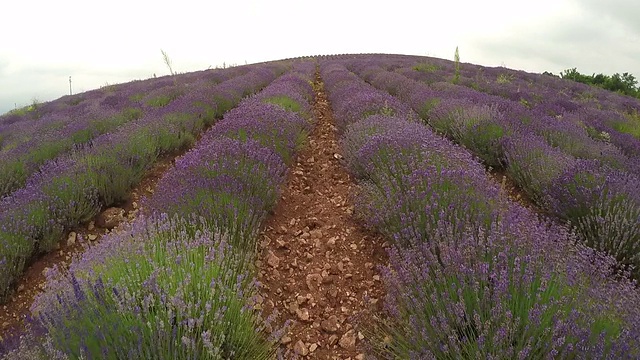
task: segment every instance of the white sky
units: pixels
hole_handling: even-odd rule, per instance
[[[389,53],[423,55],[452,59],[455,47],[459,46],[461,61],[488,66],[502,66],[534,72],[550,71],[554,73],[573,67],[586,74],[630,72],[640,78],[640,1],[636,0],[456,0],[337,1],[273,0],[182,1],[165,3],[159,1],[115,0],[98,2],[87,0],[9,0],[0,6],[0,113],[28,104],[34,99],[49,101],[68,94],[71,75],[74,94],[106,85],[168,74],[160,50],[166,51],[178,72],[196,71],[224,64],[240,64],[308,55],[349,53]]]

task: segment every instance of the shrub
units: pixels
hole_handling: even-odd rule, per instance
[[[141,217],[128,231],[107,236],[101,243],[84,254],[82,260],[71,267],[68,276],[54,271],[48,275],[47,291],[37,298],[32,308],[36,325],[44,329],[54,348],[74,358],[216,359],[225,358],[267,359],[272,357],[275,349],[273,341],[265,336],[258,313],[249,306],[254,292],[254,283],[243,270],[243,266],[229,249],[224,237],[199,225],[199,219],[185,220]],[[202,231],[184,231],[194,225]]]
[[[452,138],[469,149],[487,165],[493,167],[502,167],[502,163],[504,156],[501,146],[501,140],[507,133],[507,125],[503,115],[495,106],[479,105],[472,105],[461,109],[452,113],[451,125]]]
[[[556,149],[550,147],[544,140],[537,136],[530,134],[529,135],[521,134],[505,138],[502,145],[505,153],[505,160],[507,172],[518,185],[533,201],[544,207],[544,193],[551,185],[551,183],[567,169],[575,163],[575,159]]]
[[[640,181],[637,177],[621,171],[612,169],[596,161],[579,161],[576,165],[568,169],[554,181],[547,191],[546,199],[550,208],[555,214],[568,221],[578,235],[578,239],[584,242],[587,246],[606,253],[612,256],[622,265],[632,265],[632,274],[637,280],[640,275],[640,197],[637,190],[640,186]]]
[[[286,96],[273,96],[264,100],[264,102],[278,105],[285,109],[285,110],[293,112],[300,113],[302,109],[302,105],[298,102]]]
[[[384,279],[388,287],[385,305],[387,320],[381,321],[372,336],[371,345],[375,353],[391,359],[404,358],[418,359],[429,358],[446,359],[631,358],[637,356],[637,342],[624,331],[624,315],[605,302],[588,301],[582,289],[596,282],[580,266],[560,259],[568,257],[563,237],[568,235],[559,227],[546,230],[546,226],[525,215],[522,210],[511,209],[484,232],[459,235],[452,234],[446,221],[441,223],[431,240],[420,242],[412,249],[391,249],[390,254],[390,266],[384,270]]]
[[[290,112],[277,105],[249,100],[247,104],[242,105],[233,110],[206,135],[207,139],[223,136],[240,140],[254,139],[262,145],[271,149],[275,152],[288,164],[291,160],[291,156],[303,143],[312,126],[309,122],[295,113]]]
[[[204,218],[213,227],[228,234],[230,243],[245,250],[253,249],[255,245],[254,240],[263,217],[275,204],[280,184],[284,181],[285,165],[277,154],[253,140],[244,142],[226,138],[216,138],[196,148],[177,160],[175,167],[160,180],[153,196],[144,200],[143,205],[148,211],[173,215],[195,214]]]
[[[382,176],[400,176],[408,171],[407,165],[411,154],[421,154],[422,144],[433,136],[428,129],[418,123],[410,122],[403,118],[381,115],[372,115],[348,126],[341,140],[341,145],[347,165],[352,172],[359,178],[375,180],[373,179]],[[390,166],[394,167],[393,171]]]
[[[496,188],[487,188],[487,180],[466,170],[446,167],[440,169],[436,166],[430,165],[417,169],[406,175],[397,177],[381,186],[364,186],[355,207],[366,221],[400,246],[415,246],[414,241],[424,241],[431,242],[439,223],[446,222],[456,234],[469,228],[477,229],[486,226],[492,219],[492,211],[496,205],[494,199],[497,192]]]

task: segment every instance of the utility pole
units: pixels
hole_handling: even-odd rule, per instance
[[[71,82],[72,84],[71,77],[71,76],[69,76],[69,91],[71,96],[72,94],[72,89]]]

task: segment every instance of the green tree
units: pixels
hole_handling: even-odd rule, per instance
[[[640,97],[640,88],[638,88],[638,82],[634,75],[626,72],[621,75],[618,72],[611,76],[600,73],[600,74],[587,75],[579,73],[576,68],[572,68],[563,71],[559,74],[561,78],[583,83],[603,88],[604,89],[635,97]]]
[[[460,74],[460,60],[459,51],[458,47],[456,47],[454,57],[454,67],[455,71],[453,81],[454,84],[457,84],[459,82]]]

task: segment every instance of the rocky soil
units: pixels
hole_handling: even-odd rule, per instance
[[[56,266],[67,269],[73,257],[81,255],[84,250],[93,243],[100,241],[102,236],[112,231],[118,231],[119,226],[123,223],[133,221],[140,209],[139,204],[142,197],[153,193],[156,183],[168,169],[172,166],[175,159],[179,154],[174,154],[159,161],[149,172],[137,187],[133,189],[127,201],[115,207],[111,207],[106,209],[89,222],[73,229],[67,233],[66,237],[61,240],[56,250],[42,256],[29,265],[19,282],[16,291],[7,303],[0,305],[0,338],[14,332],[21,332],[25,326],[24,321],[35,298],[43,289],[45,284],[45,275],[48,269]]]
[[[363,334],[357,326],[367,323],[371,313],[379,311],[384,294],[378,267],[386,262],[385,244],[379,235],[367,230],[355,217],[352,196],[356,186],[343,165],[330,105],[317,78],[314,112],[317,122],[306,147],[300,151],[297,161],[291,169],[285,189],[273,214],[267,221],[262,236],[260,257],[258,264],[262,293],[258,301],[266,315],[277,313],[274,329],[289,325],[280,345],[285,358],[334,359],[364,359]]]

